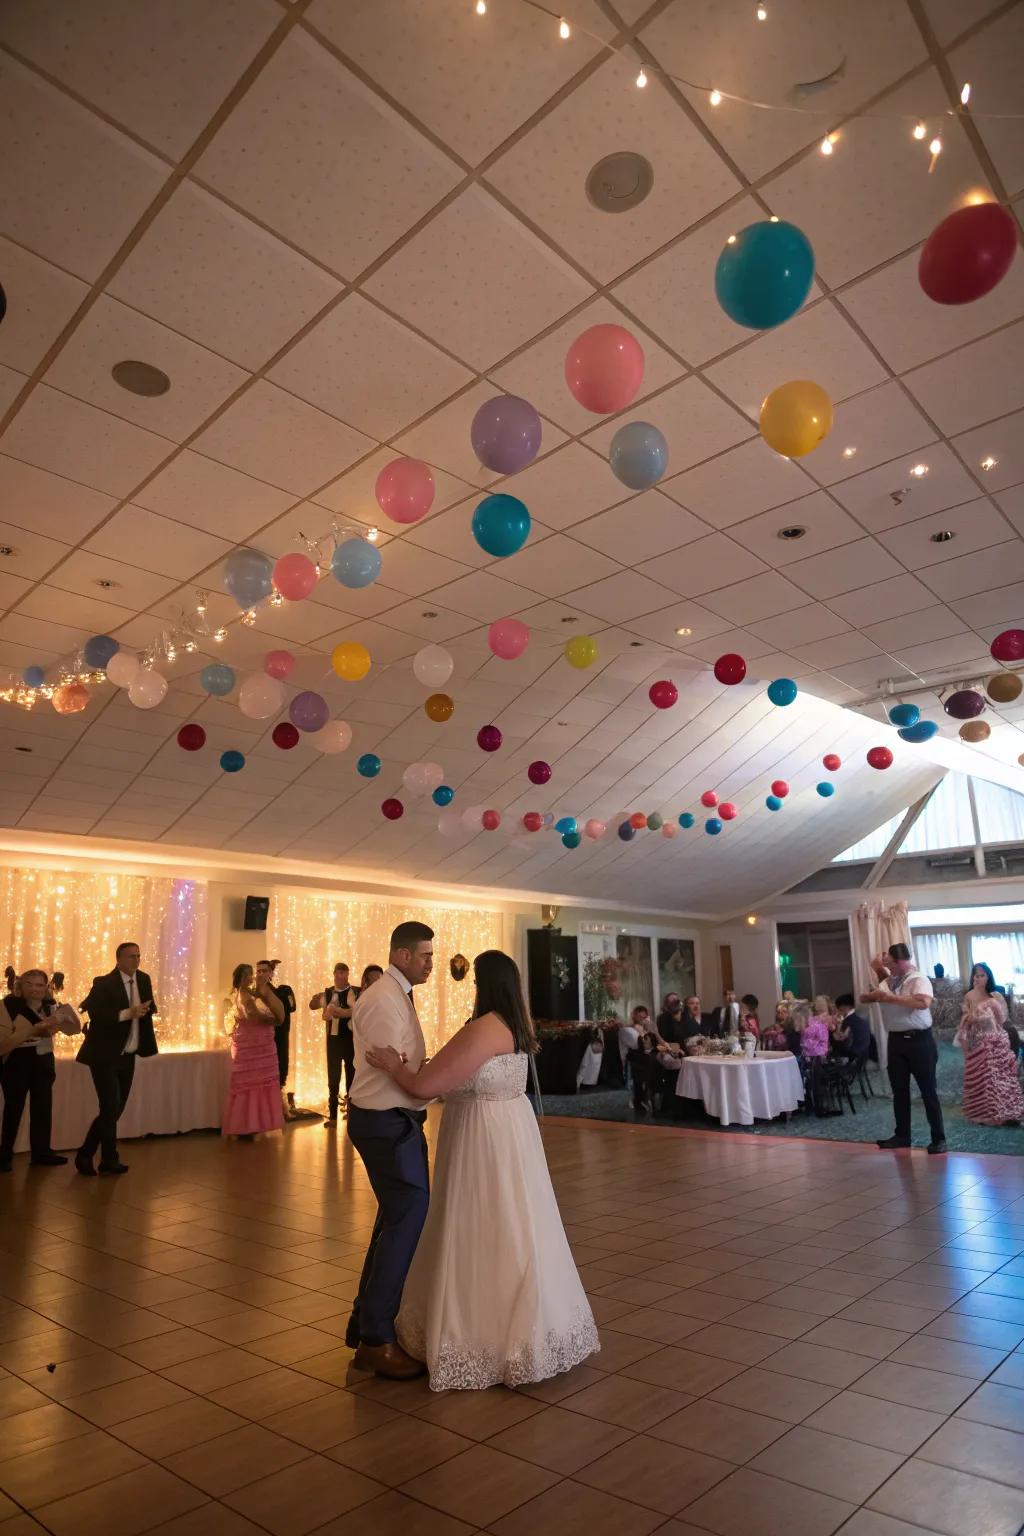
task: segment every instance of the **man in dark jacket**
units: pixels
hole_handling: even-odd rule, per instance
[[[128,1167],[119,1160],[116,1133],[118,1121],[127,1103],[133,1082],[136,1056],[155,1056],[157,1047],[152,1018],[157,1009],[150,977],[139,969],[140,951],[136,943],[121,943],[116,950],[116,968],[107,975],[94,978],[90,991],[79,1007],[89,1015],[89,1024],[77,1060],[90,1068],[99,1109],[74,1160],[79,1174],[95,1176],[93,1163],[96,1151],[100,1150],[99,1174],[112,1175],[125,1173]]]

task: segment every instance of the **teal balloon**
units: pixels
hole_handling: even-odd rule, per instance
[[[528,509],[518,498],[505,494],[494,494],[484,498],[475,509],[472,518],[472,532],[477,544],[489,554],[497,558],[508,558],[524,546],[530,533],[531,521]]]
[[[249,610],[271,596],[273,588],[272,578],[273,562],[266,556],[255,550],[248,547],[236,549],[228,556],[225,566],[223,581],[225,589],[241,609]]]
[[[705,823],[705,831],[707,835],[713,836],[717,836],[722,830],[723,823],[717,818],[709,818]]]
[[[835,785],[827,781],[821,781],[816,786],[816,791],[819,796],[826,799],[832,797],[835,792]]]
[[[912,725],[899,730],[898,734],[901,739],[912,744],[920,744],[933,738],[938,732],[939,728],[936,722],[928,720],[921,720]]]
[[[582,839],[582,835],[577,831],[567,831],[562,836],[562,844],[568,849],[574,849],[580,846]]]
[[[432,793],[432,799],[434,804],[440,807],[444,807],[450,804],[454,797],[455,792],[452,787],[445,785],[439,785]]]
[[[381,759],[375,753],[366,753],[359,758],[356,765],[357,771],[361,777],[370,779],[374,778],[381,772],[382,764]]]
[[[88,667],[95,669],[104,669],[109,661],[120,649],[120,643],[108,635],[96,635],[87,640],[83,649],[83,657]]]
[[[801,308],[811,288],[815,267],[813,250],[805,234],[791,222],[762,220],[744,228],[722,250],[715,268],[715,293],[721,308],[737,324],[753,330],[771,329],[787,321]]]
[[[30,688],[37,688],[41,686],[45,679],[45,673],[43,668],[37,665],[33,665],[25,668],[22,675],[24,685]]]
[[[220,768],[227,773],[238,773],[245,765],[245,756],[238,750],[227,750],[220,756]]]
[[[690,829],[695,825],[696,817],[691,813],[686,812],[680,814],[678,818],[679,826],[684,829]]]
[[[668,445],[662,433],[653,425],[643,422],[630,422],[618,429],[612,438],[609,450],[609,465],[618,480],[631,489],[640,491],[652,487],[664,476],[668,465]]]
[[[798,695],[798,689],[796,684],[793,680],[786,678],[779,678],[770,683],[767,692],[769,698],[772,704],[781,707],[789,706],[795,701]]]
[[[372,584],[380,574],[382,563],[380,551],[366,539],[353,537],[344,541],[335,548],[331,563],[333,576],[345,587],[351,589],[360,589]]]
[[[224,663],[209,663],[202,670],[200,674],[200,685],[206,693],[214,696],[222,697],[230,693],[235,684],[236,676],[234,669]]]
[[[773,795],[766,796],[765,804],[767,809],[772,812],[777,812],[781,810],[783,805],[782,799]]]
[[[919,706],[909,703],[899,703],[888,709],[888,717],[891,723],[898,727],[907,728],[916,726],[921,718],[921,712]]]
[[[663,824],[663,817],[658,812],[654,812],[648,815],[646,824],[648,830],[655,831],[659,830]]]
[[[555,831],[563,835],[574,833],[577,831],[577,819],[571,816],[564,816],[555,822]]]

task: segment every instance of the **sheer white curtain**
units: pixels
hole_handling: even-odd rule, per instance
[[[957,977],[960,969],[956,934],[951,931],[947,932],[914,932],[912,942],[914,956],[921,970],[927,975],[931,975],[937,962],[942,964],[948,977]]]
[[[907,904],[900,901],[889,905],[876,901],[862,904],[851,914],[851,937],[855,976],[854,993],[867,990],[876,984],[870,966],[871,958],[887,950],[890,945],[899,942],[910,943],[910,935]],[[871,1004],[869,1016],[877,1045],[880,1065],[885,1066],[887,1058],[885,1033],[878,1005]]]
[[[900,849],[900,855],[973,847],[975,839],[969,800],[967,775],[950,772],[940,783]],[[1024,841],[1024,795],[972,775],[982,843],[988,845]],[[902,814],[889,820],[833,859],[838,862],[876,858],[882,853],[902,820]]]
[[[1006,787],[975,777],[973,782],[982,842],[988,844],[1024,841],[1024,796]]]
[[[991,968],[998,984],[1005,987],[1013,986],[1015,993],[1019,995],[1024,993],[1024,930],[1014,930],[1005,932],[971,933],[970,938],[970,950],[971,964],[983,962]]]

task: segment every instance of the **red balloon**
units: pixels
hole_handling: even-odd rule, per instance
[[[502,734],[499,728],[492,724],[481,727],[477,734],[477,742],[480,749],[486,752],[493,752],[499,750],[502,744]]]
[[[787,782],[780,779],[772,782],[771,787],[771,794],[780,799],[784,799],[789,794],[789,786]]]
[[[822,760],[824,768],[830,772],[835,772],[839,770],[841,766],[841,759],[836,753],[829,753],[824,756]]]
[[[289,750],[295,747],[299,741],[300,733],[291,721],[281,721],[274,728],[272,735],[272,740],[277,747],[283,750]]]
[[[501,815],[497,810],[489,809],[482,812],[481,822],[482,826],[485,830],[492,831],[497,830],[501,823]]]
[[[721,802],[718,807],[718,815],[722,820],[729,821],[736,818],[738,814],[738,809],[734,803],[728,802]]]
[[[718,806],[718,794],[713,790],[707,790],[701,794],[700,801],[703,806],[710,809]]]
[[[543,823],[543,818],[541,814],[535,811],[531,811],[524,814],[522,818],[522,824],[525,829],[530,832],[536,832],[542,829]]]
[[[1024,660],[1024,630],[1018,629],[1009,629],[996,636],[990,647],[992,658],[1002,662],[1015,662]]]
[[[866,755],[867,764],[878,770],[883,770],[889,768],[893,761],[893,753],[887,746],[878,746],[870,749]]]
[[[1007,274],[1017,249],[1017,227],[1010,213],[995,201],[958,209],[941,221],[926,241],[919,258],[918,277],[923,291],[935,302],[946,305],[959,305],[975,301],[993,290]]]
[[[177,734],[178,745],[184,750],[191,752],[200,750],[206,743],[206,733],[203,727],[196,723],[190,723],[182,726]]]
[[[552,778],[552,769],[546,761],[538,760],[530,764],[527,771],[528,777],[533,784],[539,786],[546,784]]]
[[[396,798],[388,798],[383,801],[381,807],[381,811],[385,818],[391,821],[396,821],[404,815],[404,806],[402,802]]]
[[[636,812],[631,815],[629,819],[630,825],[636,830],[641,830],[646,828],[647,824],[647,816],[641,812]]]
[[[675,684],[669,680],[660,680],[652,684],[649,690],[649,697],[652,704],[659,709],[667,709],[675,705],[678,699],[678,690]]]
[[[724,685],[730,686],[739,684],[745,679],[747,667],[744,658],[736,653],[726,653],[719,657],[714,665],[714,674],[717,680]]]

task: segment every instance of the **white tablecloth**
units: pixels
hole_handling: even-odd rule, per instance
[[[676,1091],[679,1096],[702,1100],[708,1113],[718,1118],[722,1125],[736,1124],[751,1125],[755,1119],[771,1119],[781,1113],[794,1110],[803,1096],[802,1079],[796,1059],[790,1052],[763,1052],[749,1060],[743,1057],[712,1057],[686,1058],[679,1072]]]
[[[174,1052],[167,1051],[137,1061],[130,1099],[118,1127],[118,1139],[219,1127],[226,1098],[231,1057],[227,1049]],[[96,1112],[96,1098],[89,1069],[70,1058],[57,1058],[54,1090],[52,1146],[59,1151],[78,1148]],[[26,1103],[15,1151],[29,1150],[29,1108]]]

